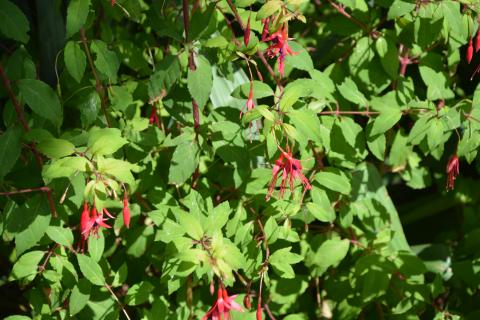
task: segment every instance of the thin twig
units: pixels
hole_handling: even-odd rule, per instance
[[[80,28],[80,34],[82,43],[87,56],[88,63],[95,80],[96,85],[95,86],[96,90],[100,97],[102,110],[104,114],[108,127],[112,127],[107,112],[106,97],[104,88],[98,76],[95,68],[90,50],[88,44],[84,28]]]
[[[111,285],[109,285],[105,283],[105,286],[108,290],[114,299],[120,307],[122,311],[128,320],[132,320],[131,319],[128,314],[126,310],[123,305],[115,294],[110,286]]]
[[[265,310],[267,314],[270,318],[272,320],[276,320],[276,319],[269,308],[268,304],[266,303],[263,305]]]
[[[50,188],[46,186],[42,186],[44,187],[31,188],[16,190],[5,192],[0,192],[0,195],[3,196],[8,196],[18,194],[28,193],[37,191],[46,192],[50,191]]]

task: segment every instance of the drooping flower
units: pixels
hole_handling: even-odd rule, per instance
[[[245,46],[248,46],[250,38],[251,31],[250,26],[250,16],[249,16],[246,27],[244,33],[244,42]]]
[[[459,161],[458,156],[455,154],[450,157],[450,158],[447,164],[446,170],[447,176],[447,180],[446,187],[447,191],[449,190],[453,190],[455,186],[455,182],[456,178],[459,174]]]
[[[293,194],[295,180],[300,180],[304,188],[304,193],[308,190],[312,188],[310,184],[308,179],[303,175],[301,163],[298,159],[293,158],[291,151],[287,148],[287,152],[280,150],[281,152],[280,157],[276,160],[272,170],[272,179],[271,179],[266,197],[266,202],[270,199],[276,186],[278,178],[281,174],[282,180],[280,186],[279,197],[283,198],[287,183],[287,181]]]
[[[226,320],[230,320],[230,310],[234,310],[238,311],[243,312],[243,310],[239,304],[234,301],[237,295],[228,296],[228,293],[221,283],[219,286],[217,293],[217,298],[214,304],[207,312],[202,318],[202,320],[222,320],[220,319]]]
[[[293,38],[288,38],[287,30],[285,26],[276,32],[265,38],[264,41],[270,41],[271,43],[266,52],[267,56],[271,58],[277,57],[279,74],[280,73],[283,77],[284,73],[284,63],[286,55],[295,55],[297,52],[293,52],[288,44],[288,40],[290,40]]]
[[[160,122],[159,118],[157,114],[157,108],[154,106],[152,106],[152,108],[151,113],[149,118],[149,122],[151,125],[155,123],[157,126],[158,127],[160,128]]]
[[[99,214],[94,204],[90,210],[87,202],[84,202],[84,206],[81,217],[80,222],[80,230],[81,234],[80,245],[80,250],[84,251],[86,243],[88,239],[92,234],[97,235],[100,228],[112,228],[108,225],[103,221],[108,220],[102,216],[105,211],[109,217],[113,218],[113,216],[109,214],[107,210],[103,209],[101,213]]]
[[[473,46],[472,37],[470,37],[470,38],[466,54],[466,58],[468,63],[470,64],[471,61],[473,57]]]
[[[128,228],[129,228],[130,220],[130,211],[128,201],[127,193],[125,191],[123,202],[123,217],[124,225]]]

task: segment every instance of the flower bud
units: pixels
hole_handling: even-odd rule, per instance
[[[123,215],[124,225],[128,228],[129,228],[130,220],[130,211],[128,201],[127,194],[125,193],[123,201]]]
[[[472,38],[470,38],[469,43],[467,50],[466,56],[468,64],[469,62],[469,65],[473,57],[473,47]]]

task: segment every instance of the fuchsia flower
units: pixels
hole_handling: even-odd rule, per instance
[[[84,209],[83,209],[80,221],[80,228],[81,236],[80,245],[81,251],[84,251],[85,245],[87,241],[91,234],[98,235],[98,231],[101,227],[106,228],[111,228],[111,226],[106,224],[104,221],[108,219],[103,217],[103,213],[112,218],[114,217],[104,208],[101,213],[98,213],[95,204],[90,211],[87,202],[84,202]]]
[[[111,0],[111,5],[114,6],[116,2],[116,0]]]
[[[227,290],[220,283],[217,294],[217,298],[214,304],[202,318],[202,320],[209,320],[207,319],[216,320],[230,320],[230,310],[234,310],[238,311],[243,312],[243,310],[239,304],[234,301],[237,295],[228,296]]]
[[[279,194],[280,198],[283,198],[286,187],[287,181],[293,194],[294,186],[294,182],[296,179],[300,180],[304,188],[304,192],[312,188],[310,184],[308,179],[303,175],[301,163],[298,159],[293,158],[291,151],[287,148],[287,152],[280,150],[281,152],[280,157],[276,160],[272,170],[272,178],[269,185],[268,192],[266,196],[266,201],[269,201],[274,190],[276,186],[278,178],[281,174],[282,180],[280,186],[280,190]]]
[[[453,190],[455,186],[455,182],[456,178],[459,174],[459,161],[458,156],[455,154],[450,157],[450,158],[447,164],[446,170],[447,176],[447,180],[446,187],[447,191],[449,190]]]
[[[149,122],[151,125],[155,123],[157,126],[158,127],[160,128],[160,122],[159,118],[157,114],[157,110],[155,106],[152,106],[152,110],[149,118]]]
[[[288,38],[287,29],[283,27],[268,37],[267,37],[262,41],[271,41],[270,45],[267,49],[266,53],[269,58],[277,57],[279,74],[280,73],[283,77],[284,73],[284,63],[286,55],[294,55],[298,53],[292,51],[288,44],[288,40],[290,40],[293,38]]]
[[[125,191],[123,202],[123,215],[124,225],[128,228],[129,228],[130,220],[130,211],[128,201],[127,194]]]

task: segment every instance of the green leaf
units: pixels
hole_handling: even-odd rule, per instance
[[[32,276],[34,277],[38,271],[38,266],[40,262],[45,254],[45,252],[41,251],[32,251],[27,253],[26,253],[19,258],[15,263],[12,270],[12,275],[17,279],[25,278],[27,277],[31,280],[33,279]]]
[[[61,158],[72,154],[75,150],[75,146],[70,142],[66,140],[53,138],[53,139],[44,140],[37,145],[38,150],[50,158]]]
[[[199,107],[203,108],[207,102],[209,98],[212,88],[213,83],[212,70],[211,66],[208,60],[204,56],[199,56],[196,62],[196,69],[193,71],[189,69],[188,72],[188,76],[187,80],[188,84],[188,89],[193,99],[197,102]]]
[[[322,145],[321,133],[320,129],[321,125],[318,117],[315,112],[307,109],[301,109],[299,110],[294,110],[288,113],[290,119],[295,127],[297,131],[297,136],[301,144],[306,147],[309,140],[314,141],[318,147]]]
[[[0,0],[0,30],[5,36],[14,40],[19,41],[23,43],[27,43],[29,39],[28,33],[30,29],[28,20],[20,9],[15,5],[11,2],[7,0]]]
[[[442,120],[437,118],[436,118],[431,121],[430,122],[429,131],[428,129],[427,139],[428,145],[430,149],[431,150],[435,149],[439,144],[443,142],[444,128],[444,124]]]
[[[272,89],[268,84],[254,79],[253,84],[253,98],[258,99],[267,97],[275,95]],[[247,82],[240,85],[236,88],[234,90],[231,94],[231,96],[237,98],[244,99],[248,98],[249,94],[250,86],[250,82]]]
[[[351,186],[349,178],[341,171],[335,168],[325,168],[324,170],[316,174],[314,179],[323,186],[329,189],[346,195],[350,194],[351,190]]]
[[[128,162],[121,160],[110,158],[99,158],[97,163],[98,171],[108,175],[115,178],[116,180],[132,185],[135,183],[135,180],[131,172],[131,171],[135,166]]]
[[[291,265],[298,263],[303,260],[303,256],[290,252],[292,247],[287,247],[280,249],[276,250],[270,257],[269,262],[273,267],[276,273],[283,278],[293,279],[296,276]]]
[[[98,237],[89,237],[88,242],[88,253],[92,260],[96,262],[99,262],[104,252],[105,243],[105,239],[103,233],[104,232],[99,231],[98,233]]]
[[[93,40],[91,46],[92,51],[96,57],[94,61],[95,67],[102,73],[109,78],[110,82],[117,82],[117,74],[120,64],[120,63],[115,52],[108,49],[106,43],[100,40]]]
[[[268,17],[272,15],[278,11],[281,7],[283,3],[279,0],[270,0],[265,3],[260,9],[257,13],[256,18],[256,20],[260,20]]]
[[[116,128],[104,128],[100,129],[96,128],[90,131],[88,141],[88,150],[91,154],[99,156],[104,155],[109,155],[115,152],[129,142],[121,136],[121,131]]]
[[[142,281],[141,283],[137,284],[135,284],[129,288],[126,297],[125,297],[127,306],[128,305],[132,305],[133,306],[142,304],[148,300],[150,293],[154,288],[154,287],[150,282],[146,281]]]
[[[323,274],[329,267],[336,266],[345,258],[348,252],[349,247],[350,243],[348,239],[341,240],[337,238],[329,239],[322,243],[320,247],[316,252],[314,258],[314,264],[317,266],[318,274],[319,275]]]
[[[385,132],[394,126],[401,118],[402,114],[400,110],[391,108],[389,110],[388,108],[383,110],[381,114],[374,120],[372,130],[370,134],[374,136]]]
[[[156,70],[150,77],[148,84],[148,93],[150,100],[154,100],[157,97],[161,96],[163,91],[165,91],[164,94],[169,92],[180,77],[181,73],[180,65],[178,57],[170,55],[166,57],[156,65]]]
[[[21,94],[33,111],[38,115],[49,120],[56,126],[60,126],[63,119],[63,114],[59,98],[50,86],[40,80],[30,79],[23,79],[18,82]]]
[[[55,178],[66,177],[68,178],[77,172],[85,172],[88,167],[88,161],[83,157],[66,157],[57,160],[50,164],[43,167],[42,175],[45,181],[48,182]]]
[[[80,30],[85,24],[88,16],[90,4],[90,0],[71,0],[68,7],[67,11],[66,28],[66,34],[67,38],[69,38]]]
[[[15,164],[16,163],[21,151],[21,143],[22,129],[18,127],[9,127],[4,133],[0,135],[0,180],[4,180],[3,179],[7,173],[8,174]]]
[[[202,226],[197,218],[194,214],[185,212],[183,212],[177,216],[179,223],[184,231],[191,237],[196,240],[200,240],[203,237],[204,233]]]
[[[343,97],[349,101],[359,105],[362,106],[366,106],[368,103],[365,97],[359,90],[357,86],[353,80],[349,78],[346,78],[344,82],[340,85],[339,84],[338,89],[340,93]]]
[[[294,68],[301,70],[307,71],[309,72],[314,70],[313,62],[311,57],[307,50],[300,44],[294,41],[288,41],[289,45],[290,45],[292,50],[296,54],[287,55],[285,59],[285,64]]]
[[[402,16],[415,10],[416,5],[413,3],[407,1],[399,0],[395,0],[390,7],[388,13],[388,19],[393,19]]]
[[[79,83],[80,83],[83,77],[85,71],[86,65],[86,56],[79,44],[73,41],[69,41],[65,46],[64,55],[64,60],[66,68],[70,75]]]
[[[28,200],[25,206],[20,207],[15,211],[15,215],[9,219],[8,230],[15,230],[15,245],[17,250],[17,254],[20,254],[34,246],[39,242],[44,235],[50,223],[51,215],[49,208],[44,197],[37,195]]]
[[[56,242],[57,243],[67,247],[71,247],[73,245],[74,239],[71,229],[57,226],[49,226],[46,231],[46,233],[51,240]]]
[[[90,298],[91,286],[90,282],[85,279],[80,279],[72,290],[69,301],[69,312],[70,316],[73,316],[82,310],[86,305]]]
[[[179,185],[183,184],[187,179],[191,177],[198,165],[199,159],[199,149],[198,145],[196,141],[186,141],[177,146],[173,154],[170,166],[169,174],[168,178],[169,182],[174,184]]]
[[[324,222],[333,222],[335,219],[335,214],[334,210],[330,209],[331,210],[326,210],[324,207],[312,202],[306,204],[306,206],[309,212],[318,220]]]
[[[84,276],[93,284],[101,286],[105,285],[105,279],[103,275],[103,272],[99,264],[90,257],[82,254],[77,254],[77,260],[81,271]]]

